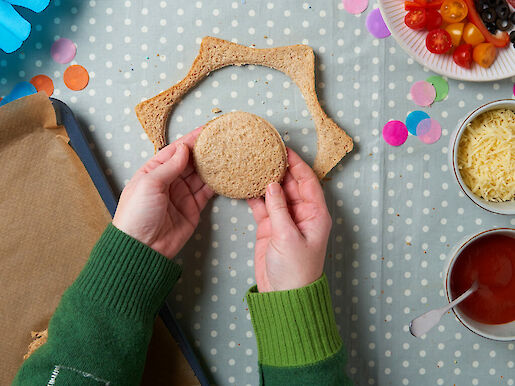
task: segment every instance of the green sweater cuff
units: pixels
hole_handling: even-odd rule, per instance
[[[75,291],[112,311],[130,318],[147,321],[153,319],[169,293],[181,274],[182,268],[177,264],[140,242],[109,224],[104,232],[92,250],[89,260],[70,290]]]
[[[248,305],[257,340],[259,362],[264,365],[277,366],[301,366],[314,363],[328,358],[336,353],[342,346],[342,342],[336,327],[327,278],[324,273],[320,279],[307,286],[293,290],[263,293],[258,293],[256,286],[252,287],[247,294]]]

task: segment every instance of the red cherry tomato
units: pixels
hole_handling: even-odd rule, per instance
[[[406,26],[412,29],[417,30],[424,28],[426,25],[426,12],[423,8],[419,10],[413,10],[408,12],[405,17],[405,22]]]
[[[470,44],[461,44],[463,45],[458,46],[454,52],[453,55],[453,59],[455,63],[459,66],[469,69],[471,68],[471,66],[473,58],[473,46]]]
[[[439,10],[444,0],[428,0],[426,3],[426,9],[432,9]]]
[[[413,1],[409,0],[406,0],[405,3],[405,9],[406,11],[417,10],[425,9],[425,6],[423,5],[418,4]]]
[[[436,29],[429,32],[426,38],[426,46],[428,50],[432,53],[437,54],[443,54],[447,52],[452,46],[452,40],[450,34],[446,31],[442,29]]]
[[[443,2],[443,0],[431,0],[433,1],[425,0],[406,0],[405,3],[405,10],[407,11],[419,9],[436,9],[434,10],[440,9],[441,6]]]
[[[442,24],[443,19],[440,13],[436,10],[426,10],[426,23],[425,28],[429,31],[440,28]]]

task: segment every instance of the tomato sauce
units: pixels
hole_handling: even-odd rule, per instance
[[[450,278],[450,287],[453,300],[469,288],[478,279],[479,289],[457,307],[467,316],[479,322],[487,324],[499,324],[508,323],[515,320],[515,238],[500,234],[492,234],[480,238],[469,244],[457,259],[453,267]]]

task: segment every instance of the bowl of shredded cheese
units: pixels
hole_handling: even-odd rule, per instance
[[[451,138],[450,155],[451,170],[463,192],[476,204],[482,208],[491,212],[506,215],[515,215],[515,99],[506,99],[488,103],[472,111],[459,125]]]

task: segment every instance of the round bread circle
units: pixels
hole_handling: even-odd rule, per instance
[[[204,127],[194,145],[193,154],[196,169],[202,181],[218,194],[235,199],[245,199],[261,197],[265,194],[267,185],[273,182],[281,182],[287,169],[287,155],[286,148],[277,130],[268,122],[262,118],[250,113],[238,111],[222,115],[208,122]]]

